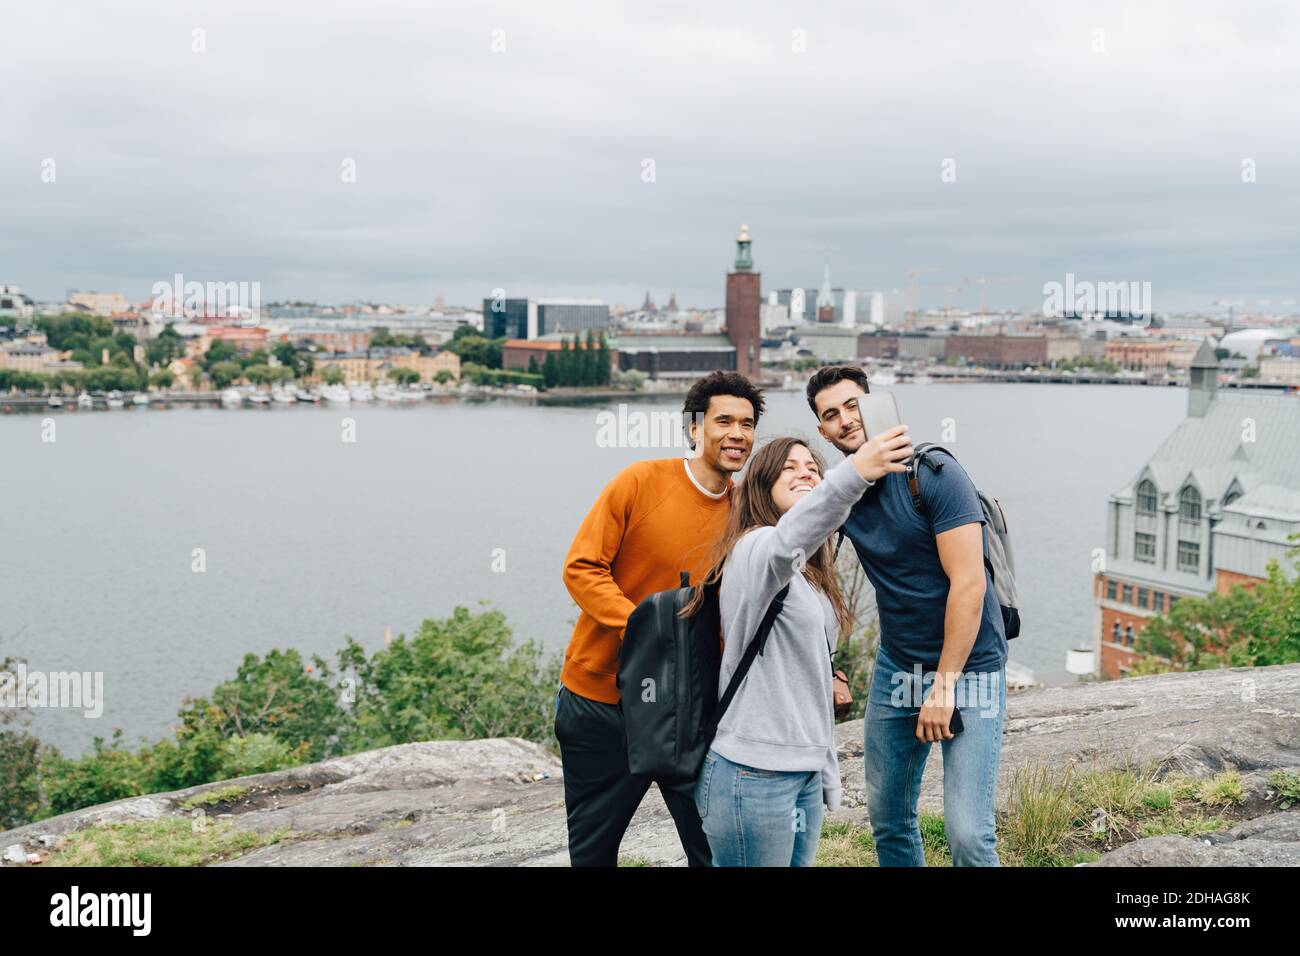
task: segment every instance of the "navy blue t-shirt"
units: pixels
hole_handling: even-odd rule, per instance
[[[882,647],[890,658],[908,670],[918,662],[926,672],[937,668],[943,645],[949,581],[941,564],[934,536],[968,523],[985,521],[975,485],[952,456],[937,451],[930,453],[933,461],[944,464],[937,472],[923,465],[919,477],[921,496],[927,515],[920,515],[913,505],[905,474],[889,473],[865,491],[843,526],[876,593]],[[1007,653],[1004,625],[991,576],[985,566],[986,588],[980,629],[963,671],[996,671],[1006,663]]]

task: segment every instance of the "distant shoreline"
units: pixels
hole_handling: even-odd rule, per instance
[[[88,409],[78,408],[76,395],[61,394],[62,406],[49,406],[50,395],[0,395],[0,415],[39,412],[78,413],[129,412],[183,408],[218,408],[227,411],[252,411],[283,410],[301,405],[341,408],[387,407],[398,404],[380,400],[336,405],[325,401],[224,408],[220,392],[170,392],[166,393],[148,393],[149,405],[137,406],[128,401],[122,409],[109,409],[103,405],[104,397],[96,397],[95,407]],[[677,398],[686,395],[688,388],[660,389],[633,392],[603,388],[590,390],[559,388],[533,393],[522,393],[498,387],[477,387],[469,392],[454,391],[430,394],[426,400],[443,405],[453,402],[504,400],[549,406],[579,406],[603,403],[615,399],[622,401],[648,401],[661,398]],[[1155,380],[1106,376],[1071,377],[1045,372],[1041,374],[1027,373],[994,373],[983,375],[939,376],[926,383],[916,383],[905,377],[887,385],[879,385],[875,388],[891,388],[904,385],[922,387],[931,384],[989,384],[1119,385],[1186,388],[1186,383],[1174,380]],[[1220,388],[1239,390],[1285,393],[1294,389],[1286,384],[1250,382],[1220,383]],[[767,391],[801,392],[805,386],[802,381],[787,388],[778,383],[763,383],[760,387]],[[401,407],[418,407],[418,403],[401,403]]]

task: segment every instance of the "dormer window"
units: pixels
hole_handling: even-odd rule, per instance
[[[1238,499],[1243,496],[1238,489],[1234,488],[1224,496],[1221,507],[1226,507]]]
[[[1137,514],[1155,514],[1158,506],[1158,495],[1154,484],[1149,480],[1144,479],[1137,487]]]
[[[1198,491],[1190,485],[1184,487],[1180,493],[1179,500],[1179,509],[1180,519],[1186,521],[1201,521],[1202,500]]]

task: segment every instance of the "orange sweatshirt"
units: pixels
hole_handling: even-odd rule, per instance
[[[607,485],[581,525],[565,559],[564,582],[581,611],[565,655],[561,681],[573,694],[613,705],[620,701],[616,681],[620,644],[627,619],[640,601],[653,593],[679,587],[681,570],[689,572],[692,585],[706,574],[713,547],[724,532],[730,504],[730,489],[718,499],[712,498],[693,481],[683,457],[638,462],[624,469]]]

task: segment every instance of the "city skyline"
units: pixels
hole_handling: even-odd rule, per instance
[[[267,11],[249,3],[161,10],[135,1],[103,11],[89,4],[3,10],[0,27],[23,38],[0,65],[18,141],[0,157],[1,281],[18,284],[39,301],[60,298],[69,287],[126,291],[133,301],[177,271],[204,281],[260,281],[264,299],[474,304],[499,287],[510,296],[575,296],[635,307],[647,289],[675,292],[683,307],[720,308],[737,225],[748,223],[765,289],[815,284],[829,258],[838,286],[901,290],[908,268],[919,268],[916,307],[977,308],[984,276],[990,309],[1036,309],[1049,281],[1151,282],[1155,311],[1218,308],[1216,302],[1295,301],[1300,202],[1294,181],[1300,145],[1286,98],[1300,76],[1292,51],[1300,18],[1286,7],[1218,9],[1206,3],[1043,11],[1028,2],[952,13],[939,25],[901,4],[865,15],[849,3],[796,12],[761,3],[612,10],[498,4],[482,10],[375,9],[362,21],[345,11],[294,5]]]

